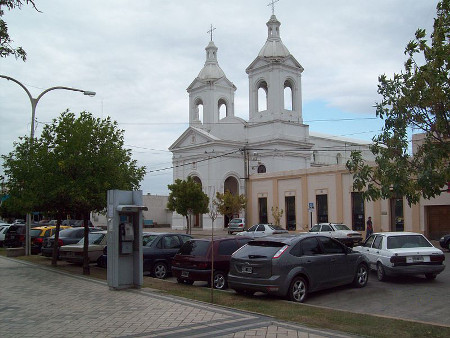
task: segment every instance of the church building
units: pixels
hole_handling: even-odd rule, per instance
[[[187,89],[189,96],[189,126],[184,132],[169,148],[173,155],[173,179],[185,179],[190,176],[202,186],[203,190],[212,200],[217,192],[229,191],[234,194],[243,194],[249,197],[247,185],[250,177],[258,173],[271,173],[346,164],[352,150],[368,150],[369,142],[311,133],[308,125],[303,123],[302,110],[302,75],[304,68],[283,43],[280,32],[280,22],[273,13],[267,24],[267,39],[258,54],[245,70],[248,75],[249,85],[249,103],[248,120],[235,116],[234,103],[234,94],[237,88],[220,67],[218,61],[218,50],[212,38],[206,48],[206,60],[203,67]],[[208,214],[193,217],[191,225],[211,230],[212,222]],[[174,229],[182,229],[186,227],[185,218],[174,213],[171,224]],[[220,215],[214,222],[214,227],[223,228],[229,220]],[[372,160],[370,151],[364,151],[367,160]],[[241,211],[240,217],[245,217],[245,211]]]

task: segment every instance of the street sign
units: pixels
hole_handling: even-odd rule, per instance
[[[308,206],[309,211],[313,211],[314,209],[314,203],[312,202],[310,202]]]

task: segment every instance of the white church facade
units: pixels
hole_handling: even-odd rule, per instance
[[[304,69],[283,43],[280,36],[280,23],[273,14],[267,23],[268,37],[259,53],[246,69],[249,81],[249,105],[248,120],[235,116],[234,105],[234,94],[237,88],[227,77],[219,65],[217,55],[218,50],[212,39],[206,48],[206,60],[203,68],[187,89],[189,96],[189,126],[185,131],[169,148],[173,155],[173,179],[185,179],[189,176],[202,185],[203,190],[212,200],[216,193],[228,190],[233,193],[248,195],[248,181],[251,176],[258,173],[273,173],[345,164],[352,150],[368,150],[369,142],[311,133],[308,125],[303,123],[302,110],[302,73]],[[192,226],[211,230],[212,223],[208,214],[194,216]],[[185,219],[174,213],[172,220],[172,229],[185,229]],[[228,221],[219,215],[213,226],[222,229]],[[372,160],[370,152],[364,151],[367,160]],[[240,216],[245,217],[244,210]]]

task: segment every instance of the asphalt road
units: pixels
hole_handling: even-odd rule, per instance
[[[424,276],[415,276],[390,278],[385,282],[378,281],[375,270],[371,272],[367,286],[361,290],[350,286],[343,286],[310,294],[305,302],[306,304],[340,310],[344,310],[357,313],[369,314],[436,324],[450,326],[449,304],[450,288],[450,253],[446,250],[445,255],[446,269],[433,281],[426,280]],[[272,297],[258,292],[254,297]],[[193,286],[207,286],[202,282],[195,282]],[[169,280],[177,282],[172,276]]]

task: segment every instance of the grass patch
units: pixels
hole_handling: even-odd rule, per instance
[[[255,297],[239,295],[232,292],[214,290],[214,304],[242,310],[254,312],[270,316],[275,319],[297,323],[315,328],[334,330],[370,337],[394,337],[398,338],[417,337],[428,337],[439,338],[450,337],[450,328],[446,327],[396,319],[384,318],[375,316],[321,308],[304,304],[299,304],[268,296],[261,296]],[[144,277],[143,287],[154,289],[166,294],[209,303],[211,299],[211,288],[190,286],[148,277]],[[20,259],[75,274],[82,274],[82,266],[59,261],[57,267],[51,267],[51,259],[37,255],[17,257]],[[103,280],[107,279],[106,270],[91,264],[91,277]],[[5,255],[5,250],[1,247],[0,255]]]

